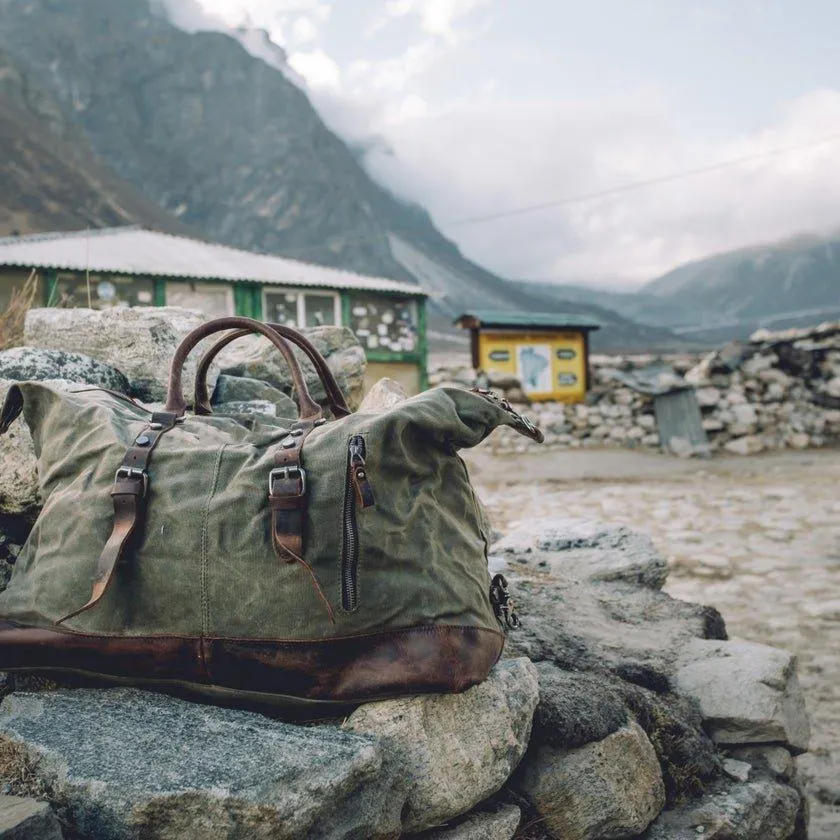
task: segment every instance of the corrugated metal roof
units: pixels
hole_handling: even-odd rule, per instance
[[[559,329],[568,328],[587,330],[596,330],[601,327],[597,321],[577,315],[561,313],[473,310],[456,319],[455,324],[459,326],[469,326],[494,327],[539,327]]]
[[[136,227],[120,227],[70,233],[39,234],[0,239],[0,266],[8,266],[174,278],[223,280],[233,282],[253,282],[283,286],[380,291],[416,296],[426,296],[420,287],[383,278],[373,277],[269,255],[259,254],[193,239],[155,232]]]

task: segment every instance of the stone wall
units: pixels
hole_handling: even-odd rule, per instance
[[[673,599],[662,591],[668,567],[646,538],[628,531],[555,518],[534,530],[502,536],[489,552],[490,571],[505,574],[522,618],[522,628],[508,630],[505,654],[485,682],[460,694],[398,698],[362,705],[345,720],[298,726],[253,712],[205,706],[133,688],[106,688],[86,679],[15,673],[0,676],[0,786],[0,836],[23,836],[36,840],[197,840],[322,838],[336,840],[424,837],[428,840],[687,840],[804,840],[808,811],[795,760],[808,746],[809,728],[793,656],[765,645],[728,640],[723,618],[714,609]],[[0,591],[13,571],[16,552],[41,504],[32,439],[19,418],[0,442],[9,448],[0,464]],[[0,355],[0,377],[51,378],[65,388],[84,384],[131,392],[135,375],[146,389],[159,387],[134,358],[129,372],[82,353],[28,348]],[[251,353],[227,368],[216,389],[216,408],[249,423],[249,410],[271,415],[290,410],[286,383]],[[405,396],[383,380],[364,400],[363,411],[389,410]],[[357,381],[362,362],[352,368],[344,335],[320,336],[332,355],[342,354],[347,383]]]
[[[616,446],[670,451],[676,454],[692,454],[682,440],[662,441],[658,430],[652,391],[693,387],[702,413],[702,423],[708,437],[710,451],[746,455],[768,450],[805,449],[840,442],[840,324],[827,324],[816,328],[773,333],[759,331],[747,345],[731,345],[704,356],[686,355],[657,358],[649,356],[625,357],[592,357],[592,388],[584,404],[534,403],[525,412],[545,432],[547,445],[556,448]],[[475,372],[466,367],[448,365],[431,371],[433,385],[449,381],[466,387],[475,384]],[[513,402],[522,402],[524,395],[514,377],[489,373],[489,383]],[[535,445],[504,429],[495,436],[494,446],[501,450],[522,451]]]

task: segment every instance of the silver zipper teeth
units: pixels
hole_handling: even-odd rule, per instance
[[[357,605],[357,593],[356,572],[359,552],[355,494],[351,477],[351,470],[354,444],[359,448],[363,459],[365,455],[364,438],[357,436],[350,440],[348,448],[348,458],[345,484],[344,507],[344,539],[342,553],[342,606],[347,612],[355,609]]]

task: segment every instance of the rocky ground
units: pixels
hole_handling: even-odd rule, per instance
[[[552,516],[598,520],[648,533],[672,569],[665,590],[676,597],[713,605],[725,615],[730,635],[795,651],[800,659],[800,676],[808,700],[813,732],[811,752],[800,759],[811,797],[811,840],[838,840],[840,832],[840,628],[840,449],[768,455],[749,459],[719,458],[709,461],[685,461],[640,452],[588,451],[492,456],[488,444],[468,456],[474,480],[501,531],[524,530]]]

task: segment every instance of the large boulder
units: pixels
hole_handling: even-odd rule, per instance
[[[145,402],[159,401],[165,398],[171,362],[178,346],[187,333],[208,320],[202,313],[177,307],[132,307],[101,310],[44,308],[30,310],[26,315],[24,341],[27,346],[85,354],[121,371],[129,381],[131,395]],[[193,352],[185,365],[182,379],[186,398],[190,401],[197,361],[203,348],[209,345],[205,342]],[[217,372],[214,365],[208,378],[208,386],[212,393]]]
[[[383,412],[397,405],[407,399],[407,393],[399,382],[388,378],[382,378],[372,386],[356,410],[361,413],[367,412],[374,413]]]
[[[676,675],[676,689],[698,702],[708,731],[715,742],[722,745],[783,744],[800,753],[808,748],[810,732],[803,693],[798,681],[796,657],[788,652],[757,643],[736,641],[724,642],[695,640],[685,646]]]
[[[664,785],[655,751],[643,730],[634,722],[630,722],[602,740],[574,749],[559,749],[546,745],[535,746],[527,756],[519,786],[543,818],[552,835],[563,840],[606,840],[631,837],[642,832],[657,816],[665,805]]]
[[[351,409],[357,408],[362,398],[366,365],[366,354],[352,331],[348,328],[324,326],[307,329],[302,331],[326,360]],[[292,379],[284,358],[274,346],[261,336],[247,336],[233,343],[220,354],[219,363],[222,373],[262,380],[287,394],[292,394]],[[326,395],[312,362],[296,347],[295,353],[302,367],[308,388],[315,400],[324,403]]]
[[[338,838],[394,838],[400,835],[400,811],[405,798],[399,777],[385,770],[386,757],[376,738],[331,726],[299,727],[253,713],[210,707],[133,689],[83,690],[8,695],[0,707],[0,759],[0,775],[14,791],[38,781],[66,821],[82,835],[102,840],[224,840],[231,837],[295,840],[302,837]]]
[[[421,831],[467,811],[500,789],[518,765],[528,746],[534,710],[538,701],[537,671],[526,659],[502,661],[492,672],[488,680],[460,695],[439,695],[391,700],[365,705],[351,715],[345,727],[351,731],[378,735],[411,788],[403,815],[405,831]]]
[[[125,376],[117,369],[83,354],[58,350],[48,350],[29,347],[17,347],[0,352],[0,380],[26,381],[31,380],[64,380],[128,394],[129,384]]]

